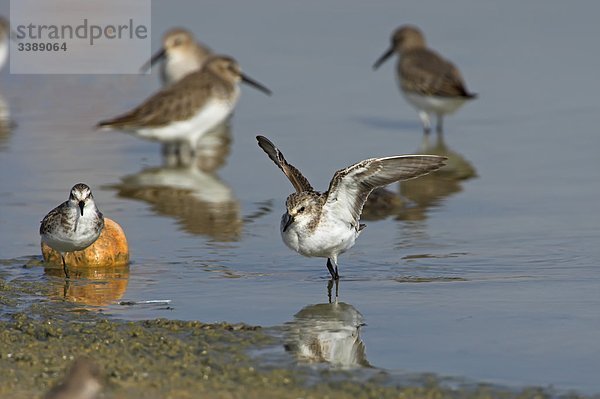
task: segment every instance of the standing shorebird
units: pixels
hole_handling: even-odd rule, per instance
[[[102,379],[100,371],[97,365],[87,358],[78,358],[73,364],[62,382],[51,389],[44,397],[44,399],[95,399],[102,389]]]
[[[9,40],[11,32],[10,27],[9,21],[4,17],[0,16],[0,68],[2,68],[7,60],[9,48]]]
[[[174,83],[191,73],[200,70],[207,59],[212,54],[212,50],[202,43],[196,41],[192,33],[185,29],[181,28],[174,28],[164,34],[162,48],[154,54],[148,62],[142,66],[141,71],[145,71],[157,62],[162,60],[160,76],[163,84],[166,85]]]
[[[427,48],[424,36],[416,26],[406,25],[396,29],[391,38],[391,46],[374,64],[372,68],[376,69],[396,52],[399,56],[397,68],[398,83],[405,98],[417,110],[425,132],[427,133],[431,130],[430,114],[435,114],[437,118],[437,132],[443,132],[443,116],[454,112],[467,101],[476,98],[476,94],[468,92],[460,72],[456,66],[431,49]]]
[[[193,153],[199,138],[222,122],[232,113],[239,97],[239,81],[245,82],[270,96],[270,90],[254,80],[243,74],[237,62],[231,57],[215,55],[209,58],[201,70],[189,74],[179,81],[166,87],[149,98],[130,112],[110,120],[100,122],[96,127],[124,130],[145,139],[167,143],[188,143]]]
[[[80,182],[71,189],[69,199],[50,211],[42,220],[39,231],[43,242],[60,253],[66,278],[70,277],[63,253],[83,250],[94,243],[98,238],[104,226],[104,219],[102,213],[97,209],[90,187]]]
[[[443,166],[446,158],[432,155],[407,155],[368,159],[354,164],[335,173],[326,192],[322,193],[316,192],[300,171],[286,161],[282,153],[265,137],[257,136],[258,144],[284,173],[297,191],[287,197],[286,204],[287,211],[282,217],[280,229],[283,241],[290,248],[304,256],[327,258],[327,267],[333,280],[339,280],[337,257],[352,247],[364,226],[358,223],[364,203],[373,189],[401,180],[411,179],[438,169]]]

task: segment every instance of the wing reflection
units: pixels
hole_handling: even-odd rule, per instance
[[[461,182],[477,176],[474,166],[460,154],[450,149],[444,141],[444,135],[436,135],[435,141],[431,141],[430,135],[424,135],[423,143],[416,153],[446,156],[448,160],[446,166],[439,170],[424,176],[399,183],[399,192],[394,192],[387,188],[383,188],[376,190],[369,196],[363,212],[362,220],[377,220],[394,215],[400,220],[426,220],[428,209],[439,205],[445,198],[463,190]]]
[[[343,368],[370,367],[365,351],[365,347],[360,337],[360,327],[364,325],[363,316],[350,304],[341,302],[310,305],[304,308],[294,315],[294,320],[286,324],[286,342],[284,346],[287,351],[292,353],[300,362],[311,363],[328,363],[335,367]]]
[[[138,173],[121,178],[121,183],[115,186],[120,197],[144,201],[152,205],[152,209],[158,214],[173,217],[177,220],[182,229],[192,234],[205,235],[220,241],[236,241],[240,239],[243,224],[241,216],[240,204],[234,195],[233,190],[216,175],[215,171],[224,164],[229,151],[231,140],[228,125],[223,125],[220,130],[212,132],[201,139],[195,157],[189,162],[184,162],[179,158],[165,158],[166,165],[162,167],[153,167],[144,169]]]
[[[2,94],[0,94],[0,151],[4,150],[8,147],[8,143],[12,127],[12,123],[10,119],[10,112],[9,108],[8,103]]]

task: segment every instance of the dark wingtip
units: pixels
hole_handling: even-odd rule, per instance
[[[261,135],[257,135],[256,138],[258,142],[258,146],[266,152],[273,161],[277,163],[278,161],[278,150],[275,146],[270,140],[265,137]]]
[[[274,146],[272,142],[264,136],[260,135],[257,135],[256,138],[258,142],[259,146],[261,146],[261,147],[265,144],[267,144],[273,146]]]

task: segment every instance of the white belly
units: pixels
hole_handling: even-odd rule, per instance
[[[359,234],[353,227],[345,224],[320,224],[313,232],[309,232],[293,223],[284,233],[281,229],[282,238],[284,242],[288,247],[301,254],[308,257],[320,257],[329,258],[345,252],[353,246]]]
[[[195,56],[188,54],[181,54],[178,52],[169,56],[162,66],[162,79],[164,84],[171,84],[177,82],[190,73],[197,71],[202,67],[202,62]]]
[[[69,252],[83,250],[95,242],[100,235],[100,231],[90,228],[83,228],[83,226],[78,226],[78,232],[66,232],[64,231],[47,234],[42,237],[43,241],[52,248],[60,252]]]
[[[5,38],[0,44],[0,67],[1,69],[4,65],[6,61],[8,54],[8,39]]]
[[[235,96],[234,101],[230,102],[215,100],[209,102],[191,118],[187,120],[173,122],[165,126],[154,128],[142,128],[134,130],[133,133],[143,138],[156,141],[165,142],[188,142],[194,147],[199,138],[225,120],[231,113],[237,100],[237,96]]]
[[[468,100],[463,97],[449,97],[427,96],[409,92],[402,91],[403,95],[410,104],[418,110],[423,110],[427,112],[438,114],[450,114],[454,112],[464,104]]]
[[[72,237],[53,235],[47,235],[43,237],[43,241],[49,246],[57,251],[62,252],[70,252],[82,250],[86,248],[96,241],[98,235],[81,236],[77,237]]]

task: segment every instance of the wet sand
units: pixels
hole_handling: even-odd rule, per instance
[[[281,336],[259,326],[226,323],[206,324],[199,321],[182,321],[159,319],[133,322],[111,319],[99,312],[77,309],[73,303],[46,300],[52,294],[47,284],[18,278],[11,280],[7,272],[0,273],[0,306],[3,317],[0,324],[0,396],[14,399],[39,397],[60,380],[74,359],[85,355],[101,367],[105,382],[102,397],[112,398],[342,398],[552,398],[551,393],[538,389],[514,391],[475,384],[451,388],[434,375],[426,375],[405,384],[392,383],[386,372],[373,369],[366,378],[350,371],[294,366],[292,362],[270,366],[264,360],[250,355],[255,350],[282,347]]]

